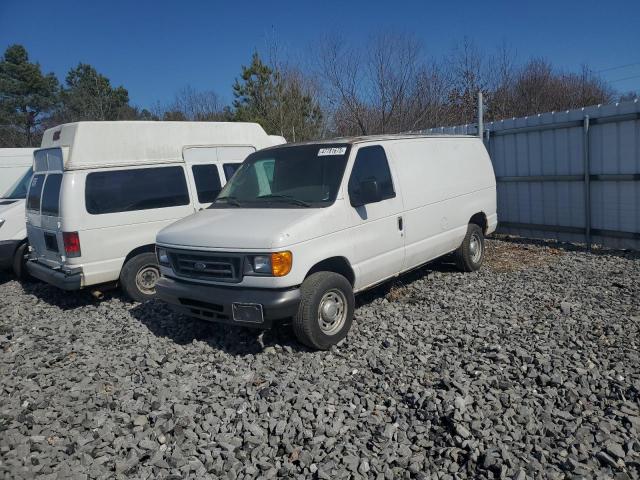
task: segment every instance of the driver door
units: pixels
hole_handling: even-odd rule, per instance
[[[357,197],[360,183],[364,180],[376,180],[381,194],[380,201],[355,207],[351,204],[351,221],[354,226],[354,236],[357,240],[354,252],[354,259],[359,271],[357,290],[369,286],[396,275],[401,271],[404,259],[404,246],[403,203],[401,197],[395,186],[397,182],[390,165],[384,148],[380,145],[359,147],[356,154],[348,185],[349,201]]]

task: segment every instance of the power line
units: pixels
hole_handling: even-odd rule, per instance
[[[613,83],[628,80],[639,78],[640,78],[640,75],[633,75],[635,76],[631,76],[614,80],[611,80],[608,82]]]
[[[596,73],[600,73],[608,71],[616,70],[629,67],[634,66],[640,65],[640,62],[635,62],[633,63],[632,63],[616,66],[603,69],[597,71]]]

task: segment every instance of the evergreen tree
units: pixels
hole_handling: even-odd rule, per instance
[[[0,147],[10,147],[39,146],[42,122],[55,106],[58,100],[59,86],[57,79],[52,73],[44,75],[39,64],[30,62],[26,49],[20,45],[12,45],[7,48],[0,64]]]
[[[282,135],[293,141],[305,140],[318,137],[322,121],[321,109],[317,101],[313,99],[311,89],[300,72],[290,70],[284,71],[266,65],[257,53],[253,53],[251,64],[247,67],[243,66],[241,76],[233,85],[234,101],[233,119],[237,121],[257,122],[270,134]]]
[[[129,104],[128,90],[121,86],[113,88],[108,78],[101,74],[91,65],[80,63],[77,67],[70,70],[65,79],[66,84],[62,92],[62,101],[61,122],[70,122],[86,120],[123,120],[136,118],[136,111]]]

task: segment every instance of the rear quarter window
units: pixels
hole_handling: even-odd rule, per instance
[[[88,174],[86,179],[85,194],[86,210],[91,214],[103,214],[162,208],[187,205],[190,201],[183,167],[175,166],[93,172]]]
[[[235,173],[239,167],[240,167],[241,163],[224,163],[223,167],[227,181],[231,179],[231,178]]]
[[[27,198],[27,209],[35,211],[39,211],[42,192],[43,187],[45,178],[45,174],[37,174],[32,177]]]
[[[219,193],[221,188],[221,185],[218,168],[215,164],[208,165],[204,164],[202,165],[196,165],[192,166],[192,170],[194,177],[197,193],[199,203],[209,203],[213,202]]]

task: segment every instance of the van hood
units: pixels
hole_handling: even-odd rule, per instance
[[[203,210],[163,228],[157,235],[157,243],[166,245],[205,248],[267,250],[280,248],[330,233],[343,227],[344,219],[339,213],[342,209],[328,207],[307,209],[302,208],[284,209],[262,208],[256,209],[234,208],[220,208]]]
[[[21,199],[16,199],[0,198],[0,218],[4,218],[6,215],[18,213],[18,209],[22,212],[22,216],[24,216],[25,204],[25,200]]]
[[[21,239],[26,238],[25,204],[25,200],[21,199],[0,199],[0,220],[4,220],[4,224],[0,228],[0,241],[15,239]]]

